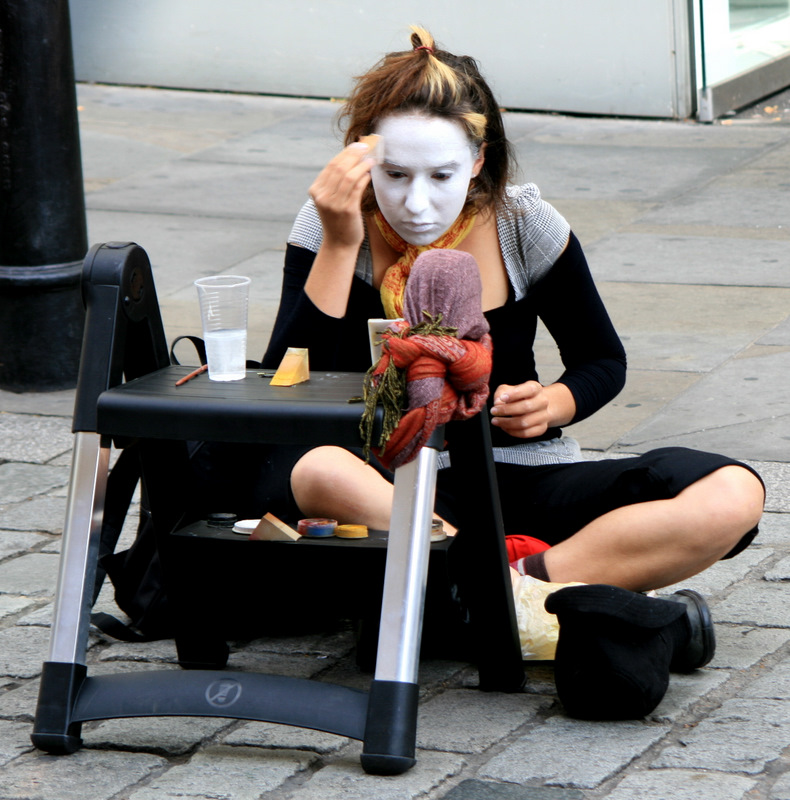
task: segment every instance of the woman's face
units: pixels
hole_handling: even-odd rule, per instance
[[[428,245],[445,233],[457,219],[465,205],[471,179],[478,174],[483,164],[483,155],[475,149],[461,125],[453,120],[417,114],[395,114],[383,118],[374,131],[383,137],[383,158],[371,171],[373,188],[378,206],[388,223],[407,242],[414,245]]]

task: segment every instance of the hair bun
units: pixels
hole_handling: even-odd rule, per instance
[[[412,33],[410,39],[414,51],[425,50],[431,54],[435,54],[435,43],[433,38],[427,30],[418,26],[411,26]]]

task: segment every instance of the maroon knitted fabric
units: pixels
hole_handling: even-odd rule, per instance
[[[451,420],[468,418],[479,412],[488,397],[492,354],[488,323],[483,314],[481,298],[482,289],[478,267],[472,255],[459,251],[434,249],[422,253],[413,264],[404,295],[404,322],[395,323],[393,332],[384,334],[381,359],[373,369],[370,383],[375,390],[385,378],[390,361],[405,374],[407,396],[404,400],[406,411],[385,445],[374,450],[380,461],[390,468],[395,468],[412,460],[437,426]],[[413,329],[422,322],[440,317],[440,326],[457,328],[457,335],[423,334]]]

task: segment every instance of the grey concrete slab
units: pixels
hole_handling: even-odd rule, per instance
[[[333,122],[337,108],[327,103],[324,114],[294,115],[285,121],[276,123],[264,129],[231,139],[213,147],[204,150],[194,156],[197,160],[231,164],[243,164],[263,166],[289,166],[299,169],[313,169],[315,176],[343,147],[343,136],[334,131]]]
[[[766,229],[770,235],[786,235],[790,217],[787,190],[771,187],[764,189],[734,185],[721,178],[679,198],[672,204],[664,204],[644,216],[641,221],[645,224],[672,226],[682,225],[686,231],[689,226],[725,226],[735,232],[740,228],[751,229]]]
[[[710,668],[730,670],[741,670],[750,668],[767,656],[776,652],[790,641],[790,631],[783,628],[765,628],[727,624],[720,624],[720,618],[717,611],[713,616],[716,624],[717,651]]]
[[[612,723],[587,722],[560,717],[552,717],[495,755],[478,773],[479,777],[515,783],[538,781],[550,785],[559,785],[577,788],[594,788],[620,771],[629,763],[663,738],[670,730],[669,726],[635,721]]]
[[[217,218],[180,214],[154,215],[123,210],[109,211],[99,209],[88,211],[89,236],[91,243],[114,241],[133,241],[140,245],[147,253],[151,262],[158,296],[163,297],[191,285],[196,278],[228,271],[263,251],[274,249],[284,251],[287,237],[293,220],[262,225],[259,220]]]
[[[81,129],[121,132],[128,137],[184,152],[195,152],[234,136],[238,136],[295,116],[310,113],[313,108],[321,114],[324,106],[333,105],[316,101],[226,93],[213,93],[134,87],[122,87],[85,83],[76,85]]]
[[[567,789],[552,787],[541,787],[519,786],[482,781],[474,779],[466,779],[456,786],[443,796],[443,800],[584,800],[584,796],[581,791],[574,789]]]
[[[714,372],[705,376],[648,421],[637,426],[621,439],[620,445],[644,450],[655,446],[680,444],[696,448],[725,452],[734,457],[786,461],[790,455],[788,427],[790,413],[787,402],[790,391],[790,353],[781,352],[754,358],[747,357],[730,360]]]
[[[784,239],[763,239],[690,236],[630,233],[626,231],[608,236],[593,243],[586,251],[596,280],[644,283],[697,284],[731,286],[773,286],[790,288],[790,265],[787,258],[788,242]]]
[[[551,186],[542,187],[544,199],[555,207],[566,219],[584,249],[594,274],[596,273],[597,258],[590,258],[592,244],[603,237],[610,236],[635,223],[648,211],[655,206],[651,199],[635,200],[609,198],[587,197],[583,192],[578,196],[556,195]]]
[[[59,560],[58,556],[38,553],[30,553],[0,565],[0,592],[34,597],[52,595],[56,583]]]
[[[86,155],[83,159],[84,187],[86,192],[95,191],[122,178],[146,172],[166,164],[181,153],[169,147],[128,138],[122,130],[113,133],[87,129],[81,135],[81,145]]]
[[[150,718],[118,719],[103,721],[86,728],[82,735],[84,747],[101,750],[114,750],[118,749],[152,753],[167,756],[183,755],[194,750],[196,746],[217,736],[233,724],[230,720],[215,717],[189,719],[188,722],[180,717],[154,717]]]
[[[5,530],[0,529],[0,560],[14,556],[20,555],[34,547],[39,547],[46,541],[45,537],[34,533],[29,533]],[[0,507],[0,519],[2,519],[2,507]]]
[[[225,744],[235,746],[263,747],[269,749],[306,750],[322,755],[329,755],[337,753],[351,741],[345,737],[322,732],[268,723],[254,722],[242,725],[221,736],[220,741]]]
[[[39,392],[17,393],[5,391],[0,391],[0,412],[5,412],[19,414],[36,414],[49,417],[67,417],[70,422],[73,412],[75,391],[72,389],[52,392]],[[2,439],[5,440],[7,418],[0,416],[0,420],[3,424],[2,431]],[[66,434],[70,435],[70,423],[60,427]]]
[[[23,679],[36,677],[40,672],[48,651],[49,637],[49,631],[45,629],[31,628],[23,628],[17,626],[0,630],[0,675]]]
[[[660,590],[660,594],[664,595],[681,588],[688,588],[699,592],[706,597],[716,596],[725,592],[728,588],[745,580],[747,576],[754,578],[762,577],[775,552],[771,548],[763,546],[752,546],[734,558],[720,561],[710,567],[699,574],[683,581],[675,586]]]
[[[29,737],[29,725],[5,721],[0,721],[0,766],[6,764],[23,753],[29,752],[32,748]]]
[[[712,610],[715,619],[745,625],[782,628],[790,627],[790,613],[788,613],[788,599],[790,595],[790,587],[780,583],[764,581],[759,583],[751,581],[738,587],[721,602],[714,604]]]
[[[328,658],[338,658],[348,655],[354,647],[354,633],[346,624],[337,629],[324,632],[307,633],[300,635],[268,636],[238,644],[246,651],[251,653],[302,655],[312,656],[319,659]]]
[[[672,674],[667,692],[658,706],[649,716],[650,721],[663,722],[678,722],[683,715],[687,714],[692,706],[719,688],[729,677],[724,671],[711,669],[702,669],[686,675]]]
[[[231,219],[259,220],[292,223],[296,213],[308,196],[308,190],[315,175],[314,169],[299,170],[293,167],[240,165],[197,161],[184,158],[167,164],[153,172],[124,179],[86,195],[86,206],[89,211],[100,210],[132,211],[142,213],[170,214]]]
[[[790,664],[781,662],[761,671],[760,675],[740,692],[742,697],[763,698],[781,700],[790,700]]]
[[[590,418],[566,427],[567,434],[577,439],[585,449],[606,451],[628,434],[632,429],[649,420],[677,397],[681,395],[702,376],[697,373],[628,369],[626,386],[620,394]]]
[[[343,752],[341,756],[313,774],[309,781],[299,787],[299,800],[369,800],[374,797],[378,800],[398,800],[425,795],[443,785],[451,778],[459,774],[468,762],[462,755],[423,751],[417,751],[417,764],[401,776],[369,776],[363,772],[359,762],[361,744],[354,742]]]
[[[38,800],[97,800],[109,800],[128,788],[135,785],[165,767],[167,762],[159,756],[145,754],[83,750],[68,757],[50,756],[37,752],[23,755],[4,767],[2,787],[0,793],[1,800],[16,800],[21,797]]]
[[[787,540],[786,533],[789,518],[783,515],[790,511],[790,464],[783,462],[776,462],[752,460],[746,462],[760,474],[767,487],[767,494],[765,511],[771,513],[776,512],[774,517],[763,518],[767,532],[771,539],[765,539],[766,543],[777,543],[786,544]]]
[[[3,487],[3,498],[5,503],[16,503],[50,491],[57,487],[62,487],[68,484],[69,476],[69,470],[64,467],[58,467],[17,463],[0,464],[0,483]]]
[[[786,513],[779,513],[768,511],[763,514],[759,526],[759,533],[756,543],[760,545],[775,546],[786,549],[790,542],[790,516]],[[760,472],[764,480],[773,483],[769,472],[766,468],[767,464],[753,464]]]
[[[64,421],[58,417],[35,416],[31,414],[6,413],[0,413],[0,460],[15,461],[24,463],[43,464],[71,449],[73,442],[70,426],[64,425]]]
[[[35,605],[36,599],[26,596],[16,596],[2,593],[0,596],[0,622],[10,617],[14,617]],[[4,592],[2,578],[0,578],[0,592]]]
[[[545,698],[529,695],[507,695],[469,690],[448,690],[427,701],[420,708],[417,737],[418,748],[463,753],[480,753],[503,739],[522,725],[536,721],[537,714],[551,705],[553,698]]]
[[[557,144],[528,139],[516,141],[515,148],[521,173],[528,180],[537,184],[542,191],[556,198],[585,196],[635,201],[649,200],[664,203],[694,190],[722,172],[736,167],[754,154],[753,148],[636,147],[614,143],[590,146],[584,141]]]
[[[743,800],[756,785],[756,781],[742,776],[718,772],[703,772],[694,770],[672,769],[644,771],[625,777],[614,790],[606,795],[607,800],[632,800],[637,797],[646,800],[662,798],[669,800],[698,800],[702,798],[716,798],[716,800]]]
[[[788,702],[763,699],[734,699],[726,701],[698,725],[681,732],[678,741],[665,748],[657,757],[654,763],[655,767],[722,771],[755,775],[761,773],[767,763],[777,758],[786,747],[790,730],[790,720]]]
[[[599,290],[623,342],[631,369],[645,369],[705,372],[719,366],[732,356],[742,353],[758,338],[771,330],[786,318],[790,302],[790,290],[778,288],[707,286],[690,287],[674,284],[607,282],[599,285]],[[760,364],[760,374],[772,374],[773,364]],[[759,354],[769,355],[776,351],[760,351]]]
[[[545,124],[533,132],[528,130],[532,137],[541,142],[574,146],[580,144],[590,147],[620,145],[632,148],[642,148],[649,152],[655,148],[662,150],[671,148],[728,149],[743,150],[753,158],[758,157],[762,148],[773,152],[776,145],[788,140],[787,132],[768,126],[747,129],[717,125],[701,125],[690,122],[677,123],[657,120],[647,124],[642,120],[604,117],[588,118],[557,115],[514,115],[545,120]]]
[[[2,520],[0,524],[5,529],[21,531],[39,531],[57,534],[62,532],[65,515],[66,503],[63,498],[58,498],[43,496],[23,502],[0,507],[2,515]]]
[[[758,340],[758,344],[769,346],[779,346],[786,347],[790,346],[790,316],[788,316],[771,330]]]
[[[287,780],[306,770],[317,758],[312,754],[295,751],[272,751],[263,758],[259,749],[239,747],[210,747],[196,753],[187,763],[175,765],[162,774],[155,777],[147,785],[128,794],[129,800],[160,800],[175,793],[199,800],[212,800],[218,796],[229,800],[256,800],[266,793],[276,790]]]

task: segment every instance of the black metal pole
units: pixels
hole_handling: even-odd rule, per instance
[[[76,385],[84,314],[80,296],[81,263],[88,249],[68,0],[1,0],[0,5],[0,389],[18,392],[64,389]]]

